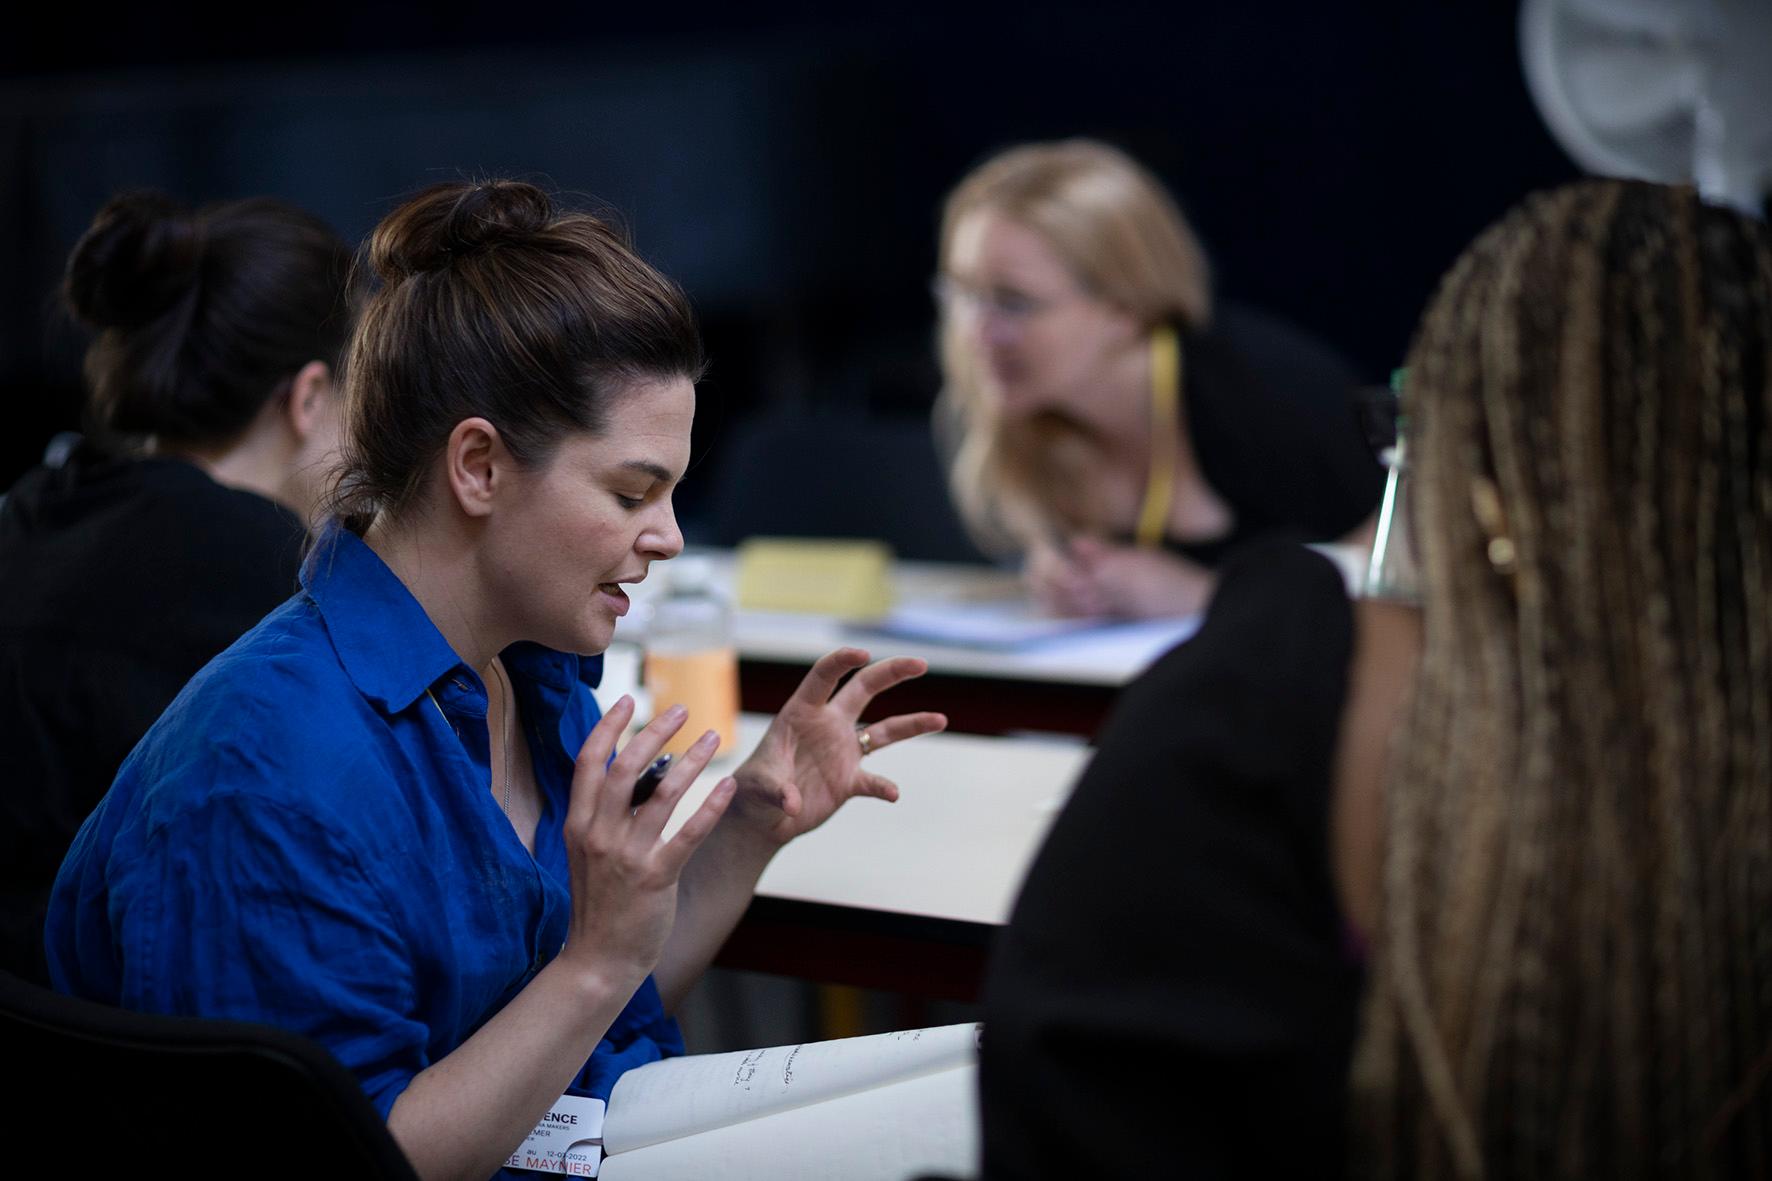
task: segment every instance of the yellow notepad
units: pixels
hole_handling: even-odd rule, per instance
[[[884,616],[892,607],[891,548],[882,542],[818,539],[754,538],[741,544],[738,549],[737,602],[742,609],[824,614],[846,619],[871,620]]]

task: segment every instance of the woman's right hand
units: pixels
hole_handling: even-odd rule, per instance
[[[716,823],[733,796],[734,780],[724,779],[670,841],[658,839],[676,804],[714,752],[718,739],[708,734],[675,763],[652,798],[636,810],[630,807],[635,780],[687,717],[680,709],[667,711],[634,737],[612,762],[609,758],[635,707],[624,696],[595,727],[578,753],[564,829],[571,881],[572,912],[566,943],[556,958],[468,1039],[414,1076],[389,1113],[388,1126],[422,1178],[486,1178],[515,1150],[581,1068],[657,961],[673,922],[679,878],[685,863]]]
[[[1088,570],[1057,544],[1040,540],[1027,550],[1024,566],[1024,579],[1032,596],[1041,608],[1049,614],[1064,617],[1092,617],[1106,614],[1108,609],[1106,596]]]
[[[558,960],[620,989],[636,988],[658,961],[674,919],[679,876],[692,854],[717,824],[734,795],[734,779],[724,778],[676,834],[666,842],[659,838],[679,799],[714,755],[719,738],[710,730],[673,764],[652,798],[636,810],[630,807],[635,781],[687,719],[682,706],[674,706],[652,721],[611,761],[610,754],[634,712],[632,699],[624,695],[595,726],[577,757],[564,831],[572,886],[572,915],[567,940]]]
[[[1160,550],[1115,544],[1083,534],[1070,539],[1064,551],[1051,544],[1038,544],[1029,551],[1025,575],[1031,592],[1045,610],[1060,616],[1138,619],[1183,616],[1204,610],[1216,583],[1211,572],[1179,556]]]

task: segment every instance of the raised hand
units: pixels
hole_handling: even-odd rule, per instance
[[[775,718],[755,751],[734,773],[739,788],[732,808],[732,815],[779,845],[820,825],[846,801],[856,795],[896,801],[899,789],[892,781],[866,771],[861,764],[864,751],[858,728],[861,715],[877,694],[927,671],[925,660],[902,656],[870,664],[866,651],[844,647],[819,659]],[[895,716],[866,725],[867,749],[872,752],[896,742],[945,728],[947,718],[939,713],[923,712]],[[855,675],[838,689],[843,677],[856,669]]]
[[[732,800],[736,785],[731,777],[721,781],[679,831],[667,842],[659,837],[679,798],[704,768],[718,746],[718,736],[709,730],[673,765],[650,800],[637,810],[630,807],[635,780],[686,720],[686,710],[676,705],[653,720],[611,761],[615,741],[633,715],[633,701],[624,695],[595,726],[577,757],[564,833],[571,873],[573,918],[561,957],[603,977],[631,978],[633,987],[656,965],[672,926],[679,878],[691,855],[716,826]]]

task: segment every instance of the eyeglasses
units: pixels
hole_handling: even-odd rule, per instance
[[[1020,325],[1069,300],[1070,296],[1044,297],[1032,295],[1009,287],[977,288],[946,274],[932,280],[931,291],[943,314],[962,308],[969,308],[977,312],[990,314],[1010,323]]]

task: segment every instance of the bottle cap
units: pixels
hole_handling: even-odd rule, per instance
[[[704,555],[680,555],[665,565],[666,589],[672,593],[711,593],[713,589],[713,567],[711,561]]]

